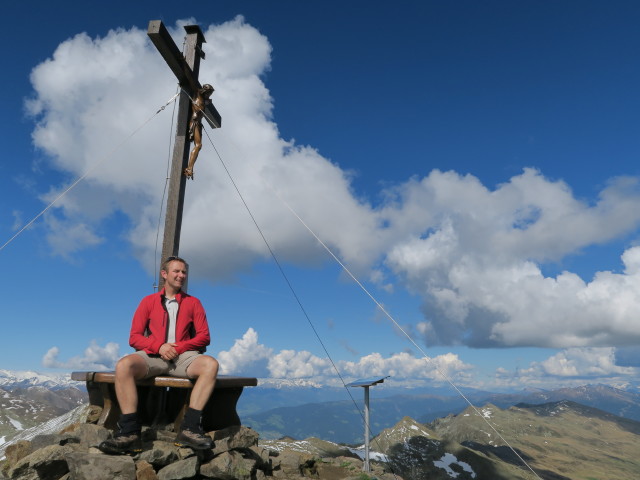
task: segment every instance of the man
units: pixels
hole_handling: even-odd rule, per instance
[[[164,282],[164,289],[142,299],[133,317],[130,335],[130,345],[137,351],[120,359],[115,369],[115,389],[122,414],[118,423],[118,431],[110,438],[100,444],[98,449],[110,454],[141,452],[141,427],[137,418],[137,397],[136,380],[161,375],[184,376],[196,379],[190,398],[190,404],[176,439],[176,445],[201,450],[213,448],[212,439],[203,432],[201,424],[203,410],[214,388],[219,366],[217,359],[203,354],[210,341],[209,330],[205,312],[199,300],[181,291],[188,274],[188,264],[180,257],[169,257],[163,264],[160,272]]]

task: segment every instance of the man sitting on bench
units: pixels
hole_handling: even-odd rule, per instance
[[[109,454],[134,453],[142,450],[141,428],[137,418],[138,397],[135,380],[161,375],[166,375],[195,378],[196,382],[192,390],[188,409],[176,439],[176,445],[201,450],[213,448],[213,440],[201,430],[202,412],[214,388],[219,366],[215,358],[202,354],[210,342],[209,330],[205,311],[200,301],[182,291],[188,272],[188,264],[180,257],[169,257],[162,265],[160,274],[164,280],[164,289],[142,299],[133,317],[129,343],[137,352],[125,356],[117,362],[115,372],[115,389],[122,414],[118,423],[118,431],[98,446],[99,450]]]

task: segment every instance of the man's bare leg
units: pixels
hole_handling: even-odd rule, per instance
[[[192,362],[187,369],[187,375],[191,378],[197,378],[191,393],[190,402],[189,406],[195,410],[203,410],[214,389],[219,367],[218,361],[213,357],[205,355],[200,355]]]
[[[116,365],[115,391],[122,414],[131,414],[137,411],[138,396],[137,395],[136,380],[143,378],[147,372],[147,366],[145,361],[139,354],[131,354],[120,359]]]
[[[213,442],[210,436],[204,434],[202,427],[202,412],[214,389],[219,367],[217,360],[210,356],[200,355],[192,362],[187,369],[187,375],[191,378],[197,378],[191,393],[189,407],[186,412],[178,435],[176,438],[176,444],[180,446],[188,446],[196,450],[204,450],[213,448]]]
[[[118,422],[118,431],[97,446],[103,452],[109,454],[138,453],[142,451],[142,447],[140,427],[136,414],[138,399],[135,381],[145,376],[147,371],[146,361],[140,356],[136,354],[131,354],[120,359],[116,365],[115,389],[122,414]]]

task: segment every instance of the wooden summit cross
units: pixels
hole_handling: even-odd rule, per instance
[[[178,256],[184,196],[187,176],[183,173],[189,162],[189,121],[194,111],[190,97],[198,101],[198,93],[202,88],[198,80],[200,58],[205,58],[200,45],[206,41],[198,25],[185,26],[186,33],[185,55],[180,52],[161,21],[150,21],[148,29],[148,35],[176,76],[182,90],[180,94],[176,134],[170,176],[162,255],[163,260],[170,256]],[[186,411],[190,403],[190,397],[194,382],[188,378],[160,376],[136,381],[140,405],[145,405],[137,411],[143,426],[163,426],[173,423],[175,431],[181,425]],[[257,378],[219,375],[215,387],[203,410],[202,423],[206,432],[241,425],[236,406],[244,387],[257,385]],[[121,413],[115,390],[115,372],[72,372],[72,380],[86,382],[90,405],[101,411],[97,423],[108,428],[114,428]],[[212,128],[221,128],[221,117],[210,102],[199,102],[196,106],[204,106],[204,117]],[[164,281],[160,276],[159,289]],[[196,113],[202,109],[196,108]]]
[[[202,32],[198,25],[185,26],[186,34],[184,57],[171,37],[166,28],[160,20],[151,20],[147,32],[149,37],[169,66],[178,80],[181,89],[179,99],[178,114],[167,201],[162,253],[162,261],[170,256],[178,256],[179,252],[180,236],[186,183],[187,177],[183,173],[189,162],[190,145],[189,134],[189,125],[193,110],[190,97],[196,99],[197,93],[201,86],[198,79],[200,63],[200,59],[205,57],[201,47],[206,41]],[[221,116],[211,102],[206,102],[204,117],[212,128],[221,128]],[[162,288],[163,280],[160,276],[158,289]]]

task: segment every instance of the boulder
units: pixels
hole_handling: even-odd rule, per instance
[[[73,429],[68,432],[75,437],[81,445],[87,448],[91,447],[95,447],[108,438],[109,434],[108,430],[95,424],[86,423],[82,424],[75,424]]]
[[[3,471],[7,470],[11,467],[17,464],[18,461],[32,453],[31,441],[22,440],[8,446],[5,450],[5,455],[6,461],[3,467]]]
[[[234,449],[242,448],[247,449],[258,444],[259,434],[250,428],[242,426],[233,426],[221,430],[215,431],[210,433],[215,443],[214,454],[219,454]]]
[[[178,449],[174,444],[163,441],[154,441],[150,449],[144,451],[140,454],[139,459],[152,465],[155,469],[159,469],[179,460]]]
[[[273,473],[281,472],[287,476],[300,476],[305,473],[310,473],[316,458],[313,455],[296,451],[291,449],[283,449],[272,461]]]
[[[158,480],[158,477],[154,468],[151,464],[144,460],[139,460],[136,464],[136,480]]]
[[[35,436],[31,441],[31,447],[32,451],[51,445],[65,445],[68,443],[79,443],[79,439],[74,435],[70,433],[60,433],[58,434],[43,434]]]
[[[183,460],[179,460],[161,469],[157,475],[159,480],[176,480],[187,479],[197,476],[199,464],[197,456],[193,456]]]
[[[55,444],[46,446],[35,451],[18,461],[7,473],[9,478],[24,480],[32,478],[47,480],[58,480],[66,474],[69,470],[64,456],[71,451],[70,447]]]
[[[209,462],[201,466],[200,470],[200,474],[205,477],[223,480],[251,480],[252,474],[256,469],[256,460],[251,458],[245,458],[240,452],[234,451],[228,451],[217,455]]]
[[[66,455],[66,458],[70,473],[70,477],[74,479],[101,480],[111,480],[115,479],[132,480],[136,479],[136,468],[133,458],[128,456],[113,456],[98,454],[76,452]]]

